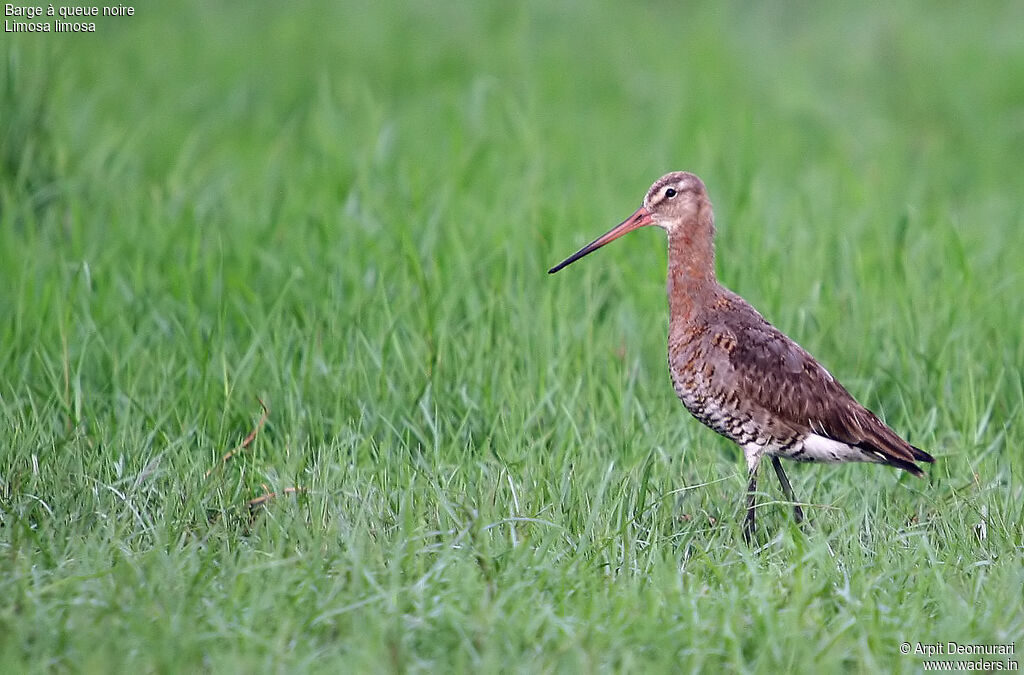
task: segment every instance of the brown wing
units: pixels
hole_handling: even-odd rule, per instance
[[[735,334],[735,340],[728,352],[738,388],[744,398],[760,406],[795,430],[820,435],[861,449],[885,463],[896,466],[918,476],[924,475],[914,461],[934,462],[929,454],[909,444],[854,399],[844,387],[806,351],[763,319],[758,313],[747,305],[749,312],[736,312],[728,322],[728,329]]]

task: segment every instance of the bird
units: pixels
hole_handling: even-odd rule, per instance
[[[630,217],[548,270],[551,275],[629,232],[650,225],[665,230],[668,244],[667,289],[669,309],[668,364],[675,393],[692,416],[742,448],[747,468],[746,512],[742,534],[747,543],[754,541],[757,471],[765,456],[770,460],[786,499],[793,505],[795,522],[803,522],[803,512],[779,459],[809,462],[870,462],[896,467],[919,477],[925,476],[918,462],[933,463],[935,457],[907,442],[869,410],[860,404],[834,376],[803,348],[767,321],[751,304],[719,283],[715,269],[715,226],[712,206],[704,182],[696,174],[678,170],[662,176],[649,188],[640,207]]]

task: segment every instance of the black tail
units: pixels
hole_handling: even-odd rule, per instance
[[[923,470],[914,463],[918,461],[930,463],[934,463],[934,457],[922,450],[905,442],[890,431],[899,443],[894,450],[893,447],[879,442],[865,441],[855,444],[858,447],[881,459],[882,463],[902,469],[917,477],[924,477]]]
[[[935,460],[933,456],[919,448],[911,445],[911,447],[915,462],[916,461],[921,461],[929,463],[934,463]]]

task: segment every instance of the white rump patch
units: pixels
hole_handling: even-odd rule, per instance
[[[803,442],[802,449],[805,455],[801,459],[820,462],[869,461],[862,450],[844,443],[813,433],[810,433]]]

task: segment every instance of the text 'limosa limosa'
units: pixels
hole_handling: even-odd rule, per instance
[[[640,208],[626,220],[549,270],[552,274],[628,232],[651,224],[666,230],[668,242],[668,294],[670,313],[668,345],[669,368],[676,393],[693,417],[743,448],[749,475],[744,536],[749,542],[754,535],[756,472],[762,457],[768,456],[798,522],[804,517],[779,458],[816,462],[872,462],[894,466],[920,477],[924,474],[916,462],[934,462],[933,456],[903,440],[874,414],[858,403],[838,381],[805,350],[765,320],[749,303],[717,282],[714,265],[714,221],[712,207],[703,182],[694,174],[680,171],[667,174],[651,185]]]

